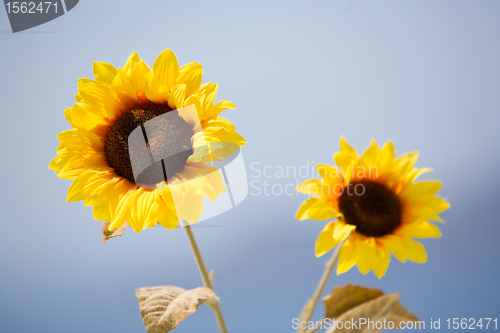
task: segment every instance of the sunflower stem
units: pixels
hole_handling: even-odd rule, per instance
[[[300,317],[299,323],[308,322],[310,321],[313,315],[315,308],[322,293],[327,283],[335,265],[338,259],[340,251],[342,245],[341,243],[336,246],[333,252],[332,256],[325,264],[325,269],[321,278],[311,299],[309,299],[303,308]],[[301,328],[301,324],[297,330],[298,333],[303,333],[307,331]]]
[[[212,281],[202,258],[201,253],[195,239],[192,231],[189,225],[186,221],[181,221],[181,224],[184,224],[184,229],[186,230],[187,236],[195,258],[204,286],[213,290]],[[214,312],[219,328],[221,333],[227,333],[227,330],[222,314],[219,304],[209,306]]]

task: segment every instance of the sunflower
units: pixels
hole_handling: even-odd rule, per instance
[[[168,48],[158,56],[151,69],[135,52],[131,54],[123,68],[116,68],[105,62],[92,63],[95,80],[79,79],[75,105],[65,110],[65,117],[73,129],[64,131],[57,136],[60,143],[57,149],[57,156],[51,161],[49,168],[55,171],[60,178],[73,180],[67,195],[67,202],[84,200],[86,206],[93,206],[93,218],[102,221],[109,221],[109,230],[121,227],[127,222],[138,232],[157,223],[169,229],[177,227],[179,217],[195,223],[203,212],[203,195],[214,202],[219,194],[226,191],[220,173],[205,163],[229,156],[235,150],[227,147],[240,147],[247,142],[236,132],[233,123],[218,116],[222,111],[236,108],[232,102],[224,100],[214,104],[218,86],[212,83],[202,84],[202,66],[194,61],[179,68],[177,57]],[[130,159],[140,160],[141,153],[135,155],[129,136],[137,129],[144,131],[146,123],[162,118],[162,126],[155,128],[144,148],[149,151],[143,164],[150,163],[151,151],[160,148],[164,151],[181,152],[161,161],[157,161],[141,175],[140,181]],[[159,166],[164,168],[162,173],[154,172]],[[170,173],[165,175],[165,164]]]
[[[410,153],[396,158],[393,143],[387,142],[381,150],[374,140],[368,149],[358,159],[358,154],[342,137],[340,143],[340,151],[333,155],[337,167],[326,165],[316,165],[317,170],[323,180],[311,179],[298,185],[297,191],[313,195],[301,205],[296,215],[298,220],[312,219],[319,220],[338,219],[327,224],[321,232],[316,243],[315,251],[317,258],[330,251],[337,244],[343,242],[340,250],[337,274],[344,273],[357,264],[360,271],[366,275],[371,269],[380,278],[386,273],[390,259],[390,252],[402,262],[409,260],[422,263],[428,259],[423,246],[412,238],[436,238],[441,236],[440,230],[428,220],[444,222],[437,214],[449,208],[449,203],[435,195],[441,186],[441,182],[433,181],[414,182],[418,176],[433,170],[414,168],[419,152]]]

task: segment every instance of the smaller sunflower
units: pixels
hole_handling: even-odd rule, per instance
[[[403,263],[409,260],[422,263],[428,259],[423,245],[412,238],[437,238],[441,236],[440,230],[428,220],[445,222],[437,215],[450,207],[444,199],[435,196],[442,184],[437,181],[427,181],[415,182],[417,177],[432,170],[427,168],[419,169],[414,167],[418,157],[418,152],[409,153],[398,158],[395,157],[395,150],[392,142],[387,142],[381,150],[374,140],[370,146],[358,159],[358,154],[342,137],[340,143],[340,151],[333,155],[338,167],[327,165],[317,165],[316,168],[323,180],[310,179],[297,186],[297,191],[313,195],[301,205],[296,215],[298,220],[312,219],[319,220],[338,219],[327,224],[321,232],[316,243],[315,251],[317,258],[332,250],[336,244],[343,242],[340,252],[337,274],[344,273],[357,264],[360,271],[365,275],[372,269],[379,279],[386,273],[390,260],[390,252]]]

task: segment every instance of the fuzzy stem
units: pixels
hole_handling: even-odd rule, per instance
[[[325,264],[325,270],[321,278],[311,299],[309,299],[303,308],[300,317],[300,323],[306,322],[310,321],[312,317],[317,303],[327,283],[333,269],[337,261],[339,256],[340,250],[342,244],[338,244],[334,250],[332,256]],[[297,331],[299,333],[303,333],[307,330],[302,329],[300,325]]]
[[[204,286],[213,290],[213,286],[200,252],[192,231],[188,223],[184,223],[184,229],[186,230],[187,236],[193,252]],[[221,333],[227,333],[227,329],[221,312],[219,304],[214,305],[210,305],[210,307],[214,312]]]

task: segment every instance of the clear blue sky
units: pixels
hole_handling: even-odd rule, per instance
[[[250,176],[257,174],[249,166],[299,166],[330,162],[342,134],[358,149],[365,149],[372,138],[380,142],[393,139],[398,153],[420,150],[417,166],[435,168],[426,179],[440,179],[444,184],[440,194],[448,199],[453,207],[443,214],[442,239],[423,239],[429,257],[427,264],[401,263],[393,259],[386,275],[380,281],[371,273],[365,276],[354,269],[330,281],[327,289],[350,282],[400,293],[403,304],[423,320],[453,317],[498,317],[499,299],[500,222],[498,216],[500,144],[500,1],[270,1],[235,2],[110,1],[82,0],[72,11],[58,19],[23,33],[11,34],[5,11],[0,8],[0,151],[2,155],[0,185],[1,230],[0,235],[0,333],[31,333],[144,332],[134,292],[135,288],[168,284],[191,288],[202,285],[183,230],[149,229],[139,235],[128,230],[123,237],[102,245],[99,223],[84,204],[64,202],[70,181],[60,180],[47,166],[56,153],[57,134],[69,127],[63,116],[64,109],[74,103],[78,77],[92,77],[92,61],[106,61],[120,67],[134,50],[150,65],[161,51],[170,47],[182,63],[197,61],[204,65],[204,81],[219,82],[219,98],[232,100],[238,109],[223,113],[249,142],[242,151]],[[237,208],[204,223],[224,227],[194,228],[208,267],[215,270],[215,285],[230,332],[291,332],[291,322],[314,289],[327,258],[315,259],[313,251],[315,240],[325,222],[313,221],[298,222],[293,216],[304,196],[251,195]],[[211,310],[204,308],[181,324],[177,332],[218,332]],[[295,184],[295,177],[264,179],[270,184]]]

